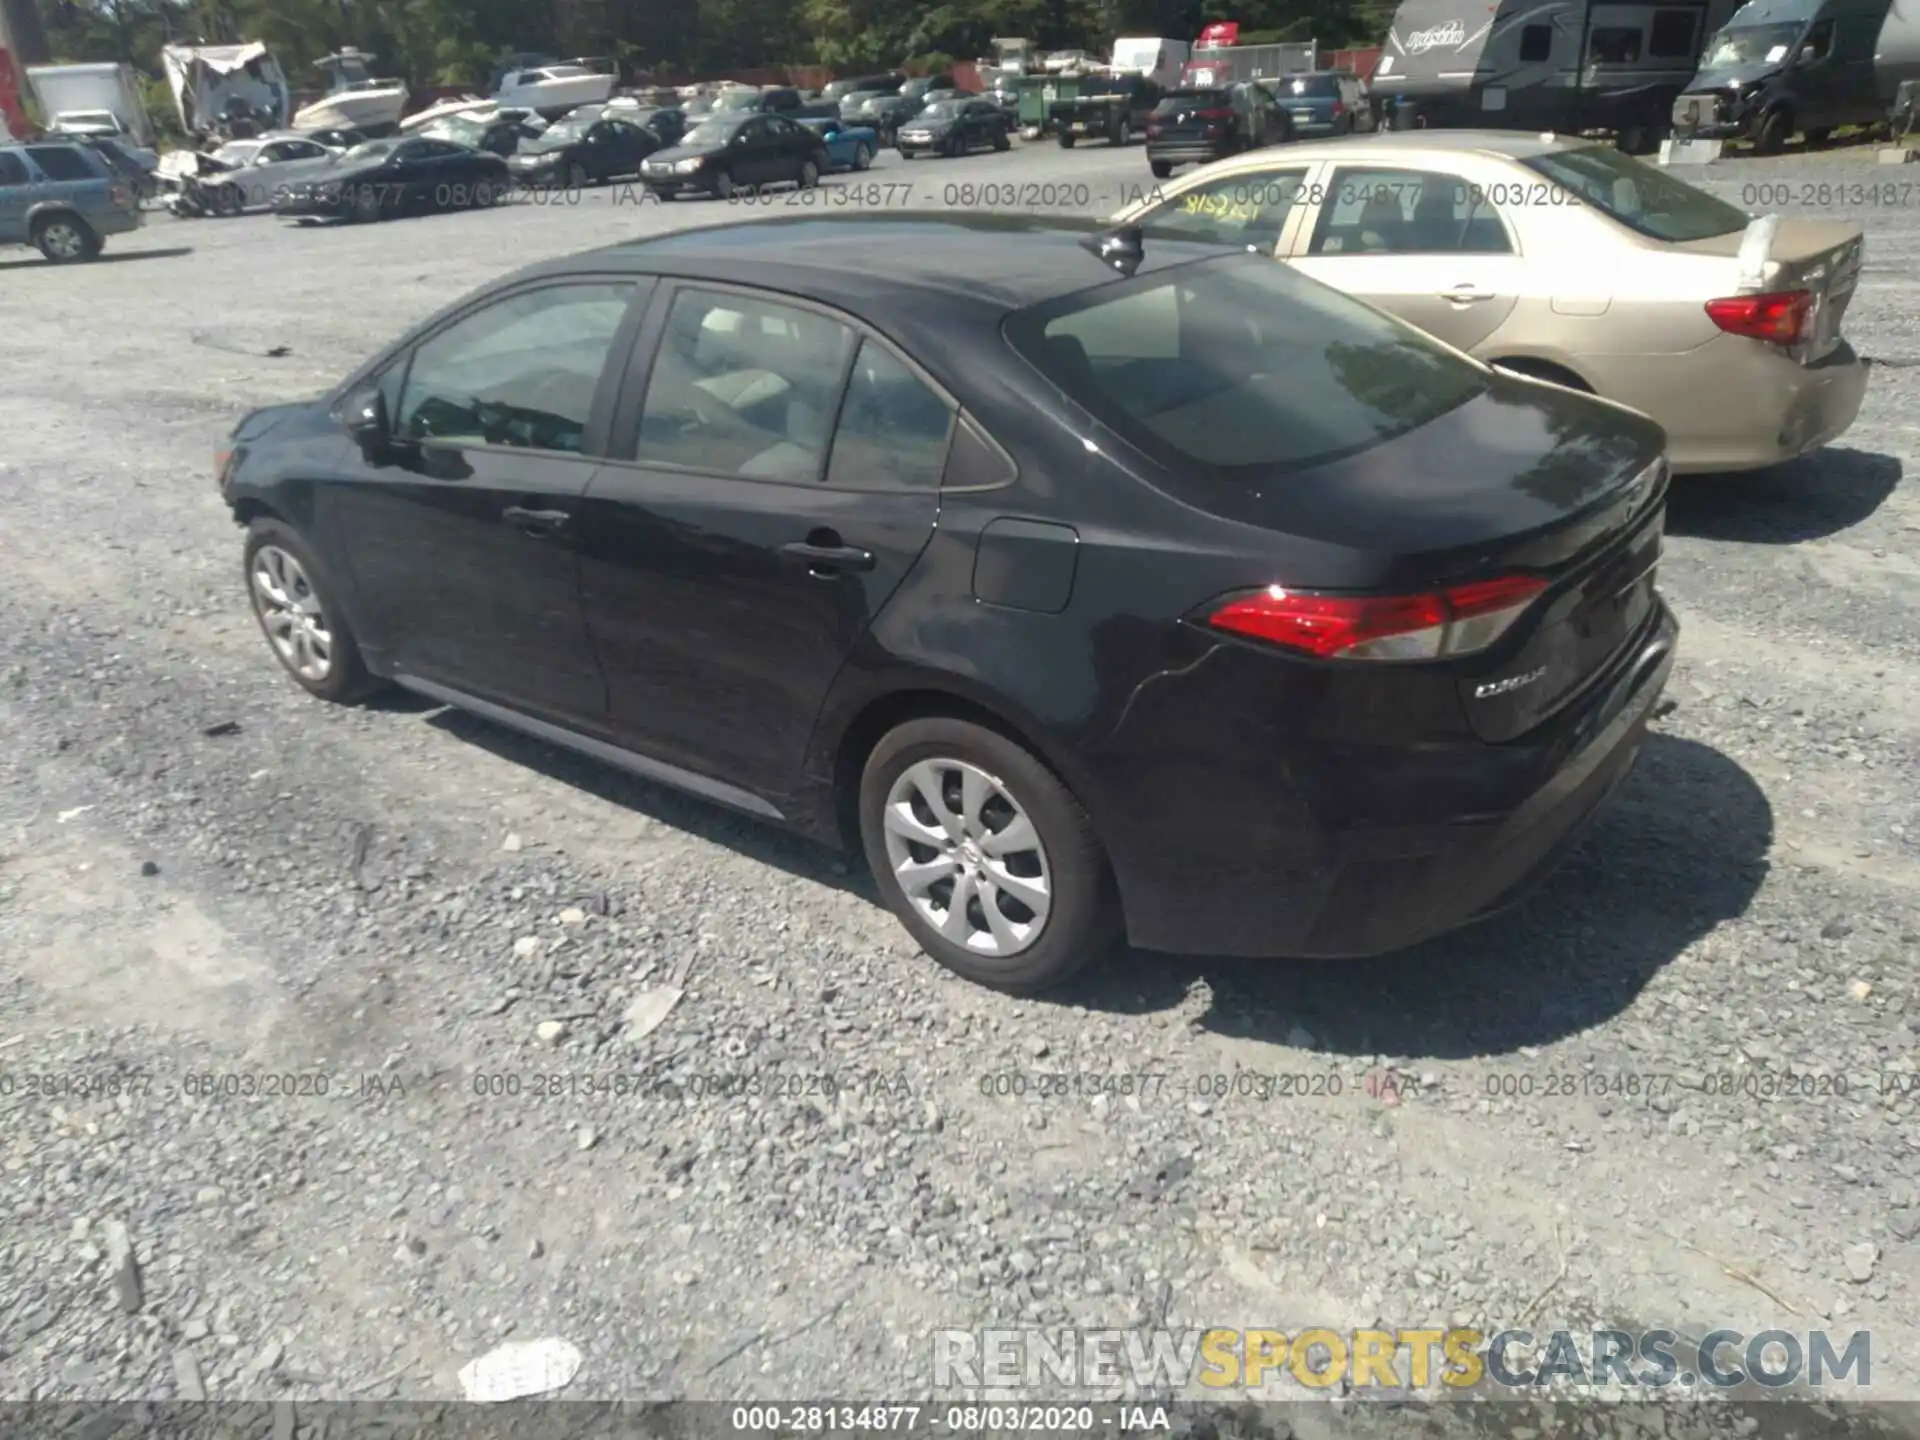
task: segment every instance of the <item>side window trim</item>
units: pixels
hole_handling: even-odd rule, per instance
[[[966,413],[959,401],[902,348],[856,316],[804,296],[735,283],[668,276],[660,280],[637,333],[619,384],[607,448],[600,458],[604,464],[642,470],[671,467],[677,473],[702,475],[729,481],[844,493],[874,493],[866,489],[831,485],[822,480],[802,482],[681,466],[669,467],[637,458],[639,431],[643,406],[672,308],[678,295],[688,291],[736,295],[745,300],[806,310],[846,327],[856,339],[842,368],[821,475],[831,463],[832,444],[848,394],[848,382],[862,344],[874,340],[935,395],[955,416]]]
[[[544,290],[590,285],[627,284],[634,288],[625,313],[612,338],[590,409],[581,451],[575,452],[464,444],[452,448],[509,454],[554,457],[598,463],[605,456],[620,364],[617,358],[629,350],[657,280],[653,276],[595,272],[544,278],[486,295],[431,324],[431,328],[409,337],[388,354],[357,372],[342,388],[331,412],[338,418],[339,408],[349,396],[371,383],[381,383],[396,366],[402,371],[395,403],[396,418],[405,401],[414,359],[421,348],[491,306]],[[418,442],[422,448],[449,448],[446,443],[429,439]]]

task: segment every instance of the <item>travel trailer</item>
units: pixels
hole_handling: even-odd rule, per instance
[[[50,132],[75,135],[120,136],[138,146],[150,146],[155,136],[138,79],[131,66],[112,62],[28,67],[25,78]]]
[[[1599,0],[1502,0],[1468,5],[1460,0],[1403,0],[1369,84],[1376,101],[1396,127],[1415,126],[1613,132],[1629,153],[1650,153],[1670,127],[1673,102],[1690,82],[1706,37],[1730,18],[1735,0],[1651,0],[1647,3],[1603,3]]]
[[[162,62],[183,125],[189,134],[204,137],[222,133],[226,138],[244,138],[287,127],[289,116],[289,91],[284,73],[264,44],[254,43],[216,46],[167,45],[162,49]]]
[[[1109,66],[1114,73],[1140,76],[1163,88],[1174,88],[1178,86],[1192,48],[1190,43],[1159,37],[1136,38],[1120,38],[1115,41]]]
[[[1818,145],[1836,128],[1852,125],[1878,126],[1889,118],[1902,82],[1920,79],[1920,0],[1759,0],[1748,0],[1709,42],[1697,73],[1672,108],[1675,133],[1691,138],[1747,140],[1762,154],[1777,153],[1795,133]]]
[[[324,57],[316,66],[333,77],[330,88],[322,98],[296,112],[291,127],[302,132],[354,129],[371,138],[389,133],[397,128],[411,93],[402,80],[374,77],[371,67],[374,57],[347,46],[338,53]]]

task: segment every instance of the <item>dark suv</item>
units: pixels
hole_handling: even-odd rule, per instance
[[[90,260],[100,255],[105,236],[133,231],[144,222],[135,186],[89,147],[72,142],[50,142],[0,146],[0,245],[32,245],[54,264]]]
[[[1366,84],[1351,72],[1327,71],[1282,76],[1272,84],[1278,101],[1290,118],[1293,133],[1303,138],[1332,136],[1374,131],[1378,125]]]
[[[1168,93],[1154,109],[1145,126],[1146,149],[1153,176],[1166,179],[1177,165],[1210,162],[1239,152],[1285,141],[1291,137],[1290,118],[1263,86],[1251,82],[1227,86],[1183,89]]]

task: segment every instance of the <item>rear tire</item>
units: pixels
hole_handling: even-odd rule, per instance
[[[100,254],[102,247],[101,237],[83,220],[75,215],[58,214],[44,217],[35,224],[33,231],[33,243],[49,263],[62,264],[92,260]]]
[[[1117,148],[1129,145],[1132,140],[1131,124],[1129,119],[1123,117],[1119,122],[1117,128],[1112,137],[1111,143]]]
[[[1805,141],[1809,147],[1823,146],[1830,140],[1832,132],[1831,127],[1813,127],[1804,132]]]
[[[367,669],[352,632],[338,606],[337,591],[327,570],[301,535],[280,520],[263,518],[253,521],[248,528],[243,571],[252,608],[273,653],[289,676],[316,698],[348,705],[384,687]],[[289,611],[304,604],[326,638],[325,673],[303,673],[297,658],[302,654],[314,654],[311,645],[302,652],[283,623]]]
[[[1173,171],[1173,165],[1169,162],[1161,160],[1149,160],[1151,174],[1157,179],[1166,179],[1170,177]]]
[[[1487,362],[1494,368],[1527,378],[1542,381],[1583,393],[1593,394],[1592,387],[1574,373],[1550,362],[1529,357],[1516,357],[1509,359],[1501,359]]]
[[[992,149],[997,153],[1007,152],[1011,146],[1010,137],[1003,127],[994,134]]]
[[[1794,132],[1794,121],[1790,110],[1783,106],[1769,111],[1762,119],[1753,139],[1753,150],[1756,155],[1766,156],[1779,155]]]
[[[968,981],[1011,993],[1029,994],[1050,988],[1111,949],[1121,929],[1106,857],[1089,818],[1071,792],[1047,766],[1008,736],[952,717],[908,721],[883,737],[867,761],[858,798],[861,840],[879,890],[904,925],[933,959]],[[967,796],[987,798],[961,819],[965,848],[951,844],[939,828],[926,828],[934,813],[924,800],[931,784],[950,811]],[[997,858],[983,853],[1023,818],[1030,829],[1033,845],[1004,849]],[[951,864],[954,878],[920,883],[910,899],[900,870],[926,872],[933,863]],[[971,897],[943,927],[941,916],[963,883]],[[1015,892],[1046,895],[1044,916],[1019,902]],[[889,814],[920,821],[911,843]],[[937,835],[932,845],[918,837]]]
[[[1061,149],[1072,149],[1075,145],[1075,138],[1072,134],[1063,133],[1058,136],[1058,143]]]

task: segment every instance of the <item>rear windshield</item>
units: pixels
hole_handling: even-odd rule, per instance
[[[1305,97],[1338,98],[1340,94],[1339,81],[1333,76],[1284,77],[1279,87],[1282,94]]]
[[[1484,392],[1489,379],[1483,367],[1397,320],[1264,257],[1232,255],[1148,274],[1018,312],[1005,323],[1009,341],[1030,363],[1112,429],[1170,468],[1206,467],[1245,483],[1351,456],[1427,424]]]
[[[1610,147],[1595,146],[1540,155],[1523,162],[1538,173],[1616,221],[1641,234],[1668,242],[1684,242],[1743,231],[1751,220],[1747,212]]]
[[[1191,89],[1171,92],[1159,102],[1154,113],[1158,115],[1171,115],[1187,109],[1204,108],[1228,108],[1231,102],[1230,91],[1223,89]]]

